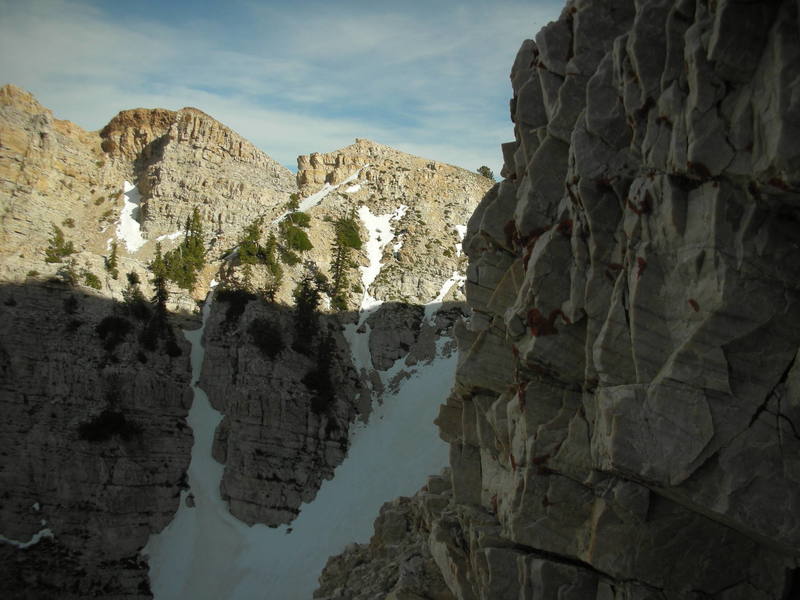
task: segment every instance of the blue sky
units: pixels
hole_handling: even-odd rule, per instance
[[[559,14],[563,2],[547,0],[482,2],[441,0],[390,2],[351,0],[330,1],[260,2],[253,0],[152,2],[41,0],[0,0],[0,83],[13,83],[30,91],[59,118],[71,120],[87,129],[99,129],[121,109],[140,107],[180,108],[194,105],[236,130],[278,161],[294,169],[296,155],[316,151],[327,152],[352,143],[356,137],[366,137],[408,152],[473,169],[486,163],[498,174],[501,162],[499,144],[514,138],[508,115],[509,69],[521,42]]]

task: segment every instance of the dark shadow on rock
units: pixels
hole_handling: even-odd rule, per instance
[[[0,447],[0,535],[24,544],[47,528],[54,534],[24,548],[0,542],[3,564],[0,585],[8,597],[37,598],[56,593],[60,599],[95,596],[150,595],[147,566],[138,553],[152,533],[162,530],[173,519],[186,478],[193,439],[185,418],[191,405],[189,345],[176,325],[199,324],[195,314],[169,315],[170,328],[153,322],[155,314],[52,281],[39,281],[26,285],[0,285],[0,407],[4,416]],[[295,328],[293,308],[248,298],[236,305],[217,299],[204,334],[206,356],[201,383],[213,405],[225,415],[215,436],[214,456],[227,466],[220,486],[233,514],[244,521],[274,524],[290,521],[347,454],[349,425],[358,417],[359,395],[371,393],[362,374],[355,369],[340,324],[357,320],[356,312],[320,315],[318,332],[305,354],[291,350]],[[422,308],[386,306],[380,310],[387,320],[406,326],[397,316],[409,311],[418,316]],[[446,305],[434,320],[443,333],[463,305]],[[273,503],[263,500],[277,493],[291,500]],[[415,319],[412,339],[418,339],[421,319]],[[403,341],[405,334],[398,328],[395,339]],[[260,499],[261,505],[250,505],[251,497]]]

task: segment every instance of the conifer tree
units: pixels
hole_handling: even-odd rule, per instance
[[[111,241],[111,253],[106,262],[106,269],[114,280],[118,279],[119,274],[118,267],[118,245],[116,240]]]
[[[263,219],[259,218],[245,228],[244,235],[239,243],[239,260],[241,264],[248,265],[256,264],[262,261],[262,249],[259,243],[260,242],[261,230]]]
[[[167,279],[167,266],[161,251],[161,244],[157,242],[155,250],[155,256],[150,265],[150,269],[153,274],[153,285],[155,289],[155,293],[153,300],[156,304],[157,312],[166,317],[166,303],[168,299],[168,293],[166,285]]]
[[[483,165],[477,169],[477,172],[481,175],[493,181],[495,180],[494,175],[492,171],[488,166]]]
[[[203,241],[203,230],[198,208],[195,207],[191,216],[187,217],[185,234],[184,239],[178,247],[166,253],[163,257],[165,268],[165,277],[174,282],[180,287],[187,290],[192,290],[197,280],[197,275],[205,265],[205,249]]]
[[[62,262],[62,259],[75,252],[74,245],[71,241],[67,242],[62,230],[53,224],[53,232],[49,241],[48,246],[45,251],[46,256],[45,261],[49,263],[55,263]]]
[[[296,304],[295,309],[295,349],[301,352],[307,352],[311,347],[311,343],[318,328],[317,317],[317,310],[320,300],[320,294],[315,281],[314,274],[309,268],[295,290],[294,295]]]
[[[361,249],[362,245],[357,222],[350,216],[337,219],[334,226],[335,232],[334,241],[332,245],[332,252],[333,258],[331,268],[332,283],[331,287],[332,305],[336,310],[346,310],[347,306],[345,291],[348,284],[347,269],[350,263],[350,249]]]

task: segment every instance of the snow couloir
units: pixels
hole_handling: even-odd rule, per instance
[[[438,354],[430,363],[421,366],[393,392],[376,401],[367,424],[352,425],[350,450],[332,480],[324,482],[313,501],[302,506],[299,515],[291,524],[273,528],[258,524],[249,526],[232,516],[219,492],[224,467],[211,456],[214,432],[223,416],[213,408],[198,383],[204,357],[203,334],[213,300],[213,289],[203,305],[201,328],[183,333],[191,344],[193,402],[188,419],[195,436],[188,476],[189,491],[183,492],[179,508],[172,522],[161,533],[152,535],[142,553],[148,558],[152,591],[157,600],[185,598],[247,600],[255,598],[310,599],[328,557],[341,552],[350,543],[368,541],[374,520],[382,504],[396,497],[415,493],[424,483],[428,474],[440,471],[448,462],[448,446],[440,440],[433,422],[440,402],[446,397],[453,383],[457,357]],[[363,295],[357,324],[346,325],[345,332],[356,369],[373,370],[368,347],[369,329],[363,321],[382,304],[367,291],[381,271],[382,249],[394,239],[392,226],[408,209],[401,204],[392,214],[374,215],[364,206],[357,211],[369,234],[366,248],[370,265],[361,268]],[[443,292],[426,307],[426,317],[431,318],[448,289],[459,280],[455,273],[442,287]],[[302,201],[300,207],[319,202],[334,186]],[[341,184],[356,180],[358,172]]]

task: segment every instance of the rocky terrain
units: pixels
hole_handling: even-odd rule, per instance
[[[453,324],[461,315],[462,287],[466,256],[461,255],[460,242],[464,230],[451,224],[465,223],[491,182],[483,177],[451,166],[415,157],[367,140],[358,140],[355,144],[326,155],[314,154],[298,158],[301,198],[323,197],[305,210],[311,220],[306,232],[314,247],[303,255],[323,273],[330,273],[335,220],[354,213],[361,225],[365,248],[352,254],[346,302],[348,309],[324,320],[323,329],[329,328],[336,346],[332,377],[337,397],[322,411],[307,411],[316,393],[301,381],[315,367],[318,356],[294,349],[291,316],[283,317],[283,345],[275,356],[264,355],[255,344],[241,344],[252,336],[252,324],[263,318],[280,321],[280,310],[256,301],[248,304],[236,320],[215,311],[206,331],[207,351],[202,383],[214,406],[226,416],[216,436],[216,457],[226,464],[223,486],[233,514],[246,522],[286,523],[296,516],[299,505],[312,499],[323,479],[332,477],[347,448],[348,425],[357,414],[365,419],[373,400],[379,399],[384,389],[396,385],[437,353],[436,340],[452,338]],[[277,296],[289,304],[302,269],[288,270]],[[375,268],[375,278],[366,286],[364,276],[369,267]],[[339,331],[343,323],[352,329],[346,339]],[[450,353],[455,348],[452,343],[438,350]],[[357,357],[356,347],[364,347],[364,356]],[[318,166],[313,172],[304,167],[312,163]],[[394,367],[391,377],[380,376]],[[242,271],[236,267],[233,279]]]
[[[185,419],[191,403],[189,350],[180,328],[197,327],[198,305],[215,277],[221,285],[205,330],[205,357],[199,382],[224,418],[215,434],[213,457],[226,465],[219,489],[232,514],[246,523],[289,523],[346,455],[351,423],[368,417],[373,402],[434,356],[453,352],[452,325],[462,312],[465,259],[460,248],[467,219],[492,183],[479,175],[363,140],[331,154],[300,158],[297,178],[237,134],[197,109],[138,109],[120,112],[102,131],[88,132],[56,118],[27,92],[6,85],[0,92],[0,401],[6,417],[2,439],[0,545],[5,564],[0,585],[14,597],[151,597],[146,562],[139,552],[150,536],[168,525],[186,488],[193,433]],[[305,230],[312,245],[297,264],[283,264],[283,278],[268,298],[262,287],[270,277],[264,264],[252,264],[252,287],[234,249],[248,228],[259,222],[263,242],[297,201],[309,218]],[[207,262],[191,290],[169,282],[163,309],[153,300],[156,289],[151,266],[159,242],[164,254],[182,243],[186,222],[197,208]],[[342,308],[332,308],[329,290],[335,222],[343,217],[353,218],[364,245],[350,252]],[[316,274],[322,299],[311,342],[299,343],[294,291],[309,273]],[[61,231],[64,254],[51,261],[56,228]],[[312,182],[303,166],[310,159],[323,179]],[[112,268],[112,241],[117,241],[117,266]]]
[[[51,594],[60,598],[117,597],[140,593],[147,597],[147,566],[137,554],[150,535],[167,525],[177,507],[180,490],[184,487],[193,433],[184,421],[190,404],[187,345],[179,335],[170,344],[161,338],[150,348],[143,334],[147,326],[118,303],[55,283],[36,285],[9,285],[0,285],[0,397],[4,416],[0,441],[0,475],[3,566],[0,586],[8,598],[41,598]]]
[[[449,481],[385,507],[370,545],[351,548],[329,562],[316,597],[660,599],[788,599],[800,595],[800,506],[800,366],[800,277],[800,154],[797,143],[800,108],[793,91],[800,76],[800,38],[797,2],[587,1],[569,1],[560,18],[523,43],[511,70],[516,141],[503,145],[505,179],[487,194],[470,220],[464,245],[469,261],[466,290],[472,317],[456,330],[461,353],[456,386],[437,422],[451,448]],[[452,596],[424,591],[435,564]],[[416,555],[414,567],[387,559],[387,546]]]

